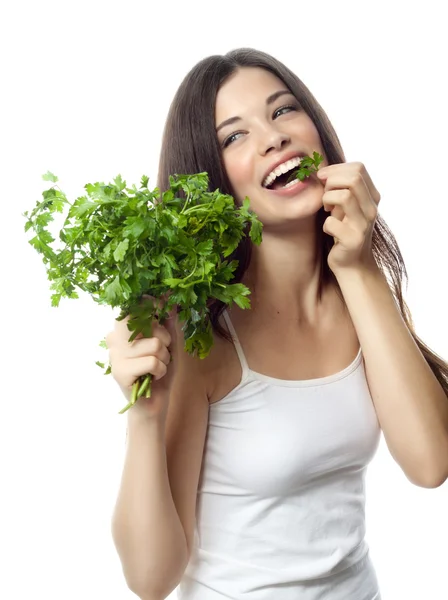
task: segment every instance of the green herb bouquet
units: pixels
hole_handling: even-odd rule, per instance
[[[162,325],[172,308],[178,305],[183,328],[186,351],[204,358],[209,354],[213,340],[208,308],[210,299],[218,299],[229,305],[234,302],[243,309],[250,308],[250,290],[241,283],[230,284],[239,262],[226,260],[236,248],[245,234],[246,225],[250,225],[250,238],[257,245],[261,244],[262,224],[249,209],[249,198],[245,199],[241,207],[236,208],[233,197],[217,190],[210,192],[207,172],[193,175],[177,175],[170,177],[168,190],[162,193],[157,189],[149,191],[147,175],[142,177],[140,188],[128,188],[119,174],[109,185],[98,183],[84,185],[87,194],[69,203],[64,193],[55,186],[43,192],[43,201],[37,203],[31,214],[24,212],[26,219],[25,231],[33,228],[35,235],[29,242],[43,257],[53,292],[51,299],[52,306],[58,307],[61,297],[78,298],[76,287],[88,293],[98,303],[120,308],[119,321],[129,315],[130,343],[140,332],[145,337],[152,337],[152,319],[157,318]],[[63,213],[66,203],[71,205],[58,238],[66,245],[59,252],[50,246],[55,240],[47,228],[55,212]],[[141,396],[150,397],[152,376],[148,373],[134,382],[130,403],[118,413],[125,413]],[[42,179],[56,183],[59,179],[48,171]],[[165,300],[163,305],[156,307],[153,300],[145,295]],[[104,374],[111,373],[110,363]],[[105,365],[98,361],[97,365],[104,369]],[[104,339],[99,345],[106,347]]]
[[[117,321],[129,316],[130,343],[140,333],[145,337],[152,337],[152,319],[157,318],[162,325],[174,306],[179,306],[185,342],[184,350],[203,359],[209,354],[213,341],[209,310],[210,299],[217,299],[230,306],[234,302],[243,309],[250,308],[250,290],[241,283],[230,283],[238,264],[236,260],[225,260],[235,251],[250,225],[249,237],[258,246],[262,239],[262,224],[251,210],[249,198],[245,199],[241,207],[236,208],[233,197],[217,190],[210,192],[207,172],[193,175],[174,175],[169,178],[169,189],[160,194],[160,189],[148,190],[148,176],[141,177],[140,188],[129,188],[119,175],[108,185],[98,183],[85,185],[86,194],[70,204],[62,191],[54,186],[42,193],[43,197],[31,213],[25,212],[25,232],[32,228],[35,235],[29,242],[43,257],[53,292],[51,297],[52,305],[58,307],[61,297],[78,298],[76,287],[88,293],[97,303],[121,308]],[[66,203],[71,206],[58,237],[66,246],[58,251],[50,246],[55,240],[47,228],[55,212],[63,213]],[[130,403],[118,413],[123,414],[141,397],[150,398],[152,374],[148,374],[137,379],[133,386]],[[305,157],[289,179],[295,177],[301,181],[316,171],[324,158],[314,151],[313,158]],[[59,179],[48,171],[42,179],[56,183]],[[161,306],[156,306],[152,298],[163,301]],[[110,363],[104,374],[111,374]],[[105,365],[97,360],[97,365],[104,369]],[[106,348],[104,339],[99,345]]]

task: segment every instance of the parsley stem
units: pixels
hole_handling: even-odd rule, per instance
[[[125,412],[134,405],[139,398],[144,396],[149,399],[151,395],[151,388],[150,386],[152,378],[151,373],[145,376],[144,382],[140,384],[141,377],[135,381],[133,385],[132,390],[131,398],[129,402],[123,409],[119,411],[119,414],[123,414]]]
[[[123,414],[125,412],[133,405],[132,402],[129,402],[124,408],[119,411],[119,414]]]
[[[124,408],[119,411],[119,414],[123,414],[125,412],[131,407],[134,405],[137,399],[137,394],[139,386],[139,380],[136,380],[133,385],[132,390],[131,398],[129,402]]]
[[[138,398],[138,390],[139,386],[138,379],[133,385],[131,399],[131,404],[135,404]]]
[[[204,278],[203,278],[191,282],[185,286],[182,286],[186,289],[194,285],[202,283],[205,281]],[[224,285],[223,287],[225,287]]]
[[[183,214],[185,210],[191,199],[191,194],[188,194],[184,205],[182,209],[179,214]]]
[[[191,277],[195,273],[197,268],[198,258],[197,254],[195,254],[195,265],[193,269],[189,275],[182,280],[185,281]]]
[[[137,394],[137,398],[139,398],[143,396],[148,388],[151,380],[151,375],[147,375],[142,384],[138,390]]]
[[[184,214],[189,214],[193,212],[200,211],[200,210],[204,211],[208,213],[210,212],[210,207],[207,205],[195,205],[197,206],[193,206],[187,209]]]

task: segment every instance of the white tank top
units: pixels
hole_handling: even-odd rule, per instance
[[[365,538],[365,473],[379,445],[380,429],[366,379],[361,349],[353,362],[339,373],[318,379],[296,381],[276,379],[250,370],[228,313],[223,312],[243,369],[240,383],[221,400],[210,405],[209,420],[197,497],[195,535],[191,558],[177,590],[179,600],[380,600],[379,587]]]

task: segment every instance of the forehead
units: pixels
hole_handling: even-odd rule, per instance
[[[225,119],[236,115],[240,116],[252,108],[259,104],[265,107],[266,98],[273,93],[282,89],[287,89],[287,86],[276,76],[262,68],[244,67],[239,69],[228,78],[218,91],[216,99],[215,110],[216,121],[219,122]]]

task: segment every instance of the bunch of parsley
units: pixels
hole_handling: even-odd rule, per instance
[[[228,305],[234,302],[243,309],[250,308],[250,290],[241,283],[230,283],[238,264],[237,260],[226,260],[237,247],[245,234],[246,225],[250,225],[249,237],[258,246],[262,239],[262,224],[249,208],[250,202],[247,197],[240,208],[236,208],[233,197],[217,190],[210,192],[207,172],[193,175],[176,175],[169,178],[170,188],[161,194],[158,188],[152,191],[148,189],[149,178],[143,175],[139,189],[134,185],[129,189],[119,174],[110,184],[98,183],[85,185],[86,194],[70,204],[62,191],[54,186],[43,192],[43,201],[37,203],[31,214],[25,212],[25,232],[32,228],[36,235],[28,242],[42,255],[53,293],[51,297],[52,306],[58,307],[61,297],[78,298],[76,288],[89,293],[97,303],[121,308],[117,321],[129,315],[128,328],[131,332],[130,343],[140,332],[145,337],[152,337],[152,319],[157,318],[162,325],[172,308],[179,305],[185,341],[184,350],[202,359],[207,357],[214,342],[208,308],[210,299],[218,299]],[[58,238],[66,245],[60,252],[50,246],[55,240],[47,228],[55,212],[62,213],[66,204],[70,207]],[[141,396],[150,397],[152,376],[148,374],[134,382],[130,402],[118,413],[123,415]],[[312,158],[304,157],[293,175],[302,181],[316,171],[323,158],[315,151]],[[161,308],[144,295],[166,299]],[[43,180],[56,183],[59,179],[48,171]],[[104,374],[111,374],[110,363]],[[105,365],[97,360],[97,365],[104,369]],[[99,345],[106,348],[104,339]]]
[[[88,293],[97,303],[121,308],[117,321],[129,316],[130,342],[140,333],[145,337],[151,337],[153,317],[157,317],[162,325],[174,305],[179,306],[185,341],[185,351],[203,358],[209,354],[213,341],[208,305],[211,298],[218,299],[229,305],[234,302],[243,309],[250,308],[249,289],[241,283],[230,284],[239,261],[226,260],[237,247],[244,235],[246,225],[250,225],[250,238],[257,246],[261,243],[262,225],[254,213],[249,210],[249,198],[237,209],[233,197],[217,190],[210,192],[207,172],[194,175],[178,175],[169,178],[170,188],[161,194],[157,187],[153,192],[148,189],[148,177],[142,176],[140,188],[128,188],[119,174],[109,185],[98,183],[84,185],[87,194],[69,203],[64,193],[55,186],[43,192],[43,201],[37,203],[31,214],[23,213],[27,219],[25,231],[33,228],[35,235],[29,242],[43,257],[53,292],[51,299],[52,306],[58,307],[61,297],[78,298],[76,287]],[[58,251],[50,246],[55,240],[47,228],[55,212],[63,212],[65,204],[71,204],[58,238],[66,245]],[[151,375],[147,374],[134,383],[130,402],[120,413],[124,413],[141,396],[151,397]],[[164,305],[156,307],[154,302],[142,296],[149,295],[157,299],[166,298]],[[49,172],[42,179],[56,183],[59,179]],[[105,374],[111,373],[110,363]],[[96,362],[104,370],[105,364]],[[106,347],[104,339],[100,345]]]

